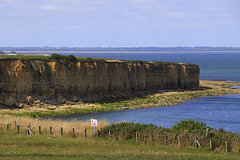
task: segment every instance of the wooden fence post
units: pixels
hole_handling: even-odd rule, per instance
[[[73,128],[72,132],[73,130],[73,138],[77,137],[75,135],[75,129]]]
[[[237,150],[239,153],[239,139],[237,134]]]
[[[165,143],[164,141],[165,145],[167,145],[167,135],[164,135],[164,139]]]
[[[197,139],[196,143],[197,142],[198,147],[201,147],[201,145],[199,141]]]
[[[61,136],[63,135],[63,128],[62,126],[60,130]]]
[[[97,138],[99,138],[99,130],[97,130]]]
[[[228,143],[229,142],[225,141],[226,153],[228,152]]]
[[[18,124],[17,126],[17,132],[19,135],[20,132],[20,128]]]
[[[197,138],[195,136],[194,145],[196,148],[197,146]]]
[[[178,137],[178,143],[179,149],[181,146],[181,140],[179,135]]]
[[[9,124],[7,124],[7,133],[9,130]]]
[[[136,141],[138,141],[138,132],[136,132]]]
[[[31,134],[31,130],[29,125],[25,133],[26,134]]]
[[[212,139],[210,139],[210,150],[213,150],[212,141]]]
[[[52,134],[52,127],[50,127],[50,134]]]
[[[84,139],[88,138],[87,137],[87,129],[85,129],[84,132]]]
[[[39,134],[41,134],[41,126],[39,126]]]
[[[109,140],[111,137],[111,131],[109,131]]]

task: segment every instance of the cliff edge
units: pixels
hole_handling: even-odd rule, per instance
[[[135,62],[113,61],[92,61],[84,60],[76,62],[65,61],[65,60],[60,61],[37,59],[0,59],[0,103],[6,106],[15,106],[19,103],[32,103],[37,100],[44,101],[51,100],[55,100],[60,103],[64,103],[66,100],[77,101],[86,98],[95,97],[99,99],[104,99],[110,96],[117,98],[122,97],[126,94],[133,94],[140,91],[155,90],[184,89],[199,88],[199,69],[198,65],[192,64],[167,63],[161,62]]]

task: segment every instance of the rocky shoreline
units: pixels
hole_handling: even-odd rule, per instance
[[[216,96],[223,95],[236,94],[240,94],[240,90],[231,88],[233,86],[240,85],[240,83],[235,82],[215,81],[209,81],[201,80],[200,83],[201,88],[194,90],[182,90],[168,91],[166,90],[146,92],[142,92],[134,97],[129,97],[125,99],[113,99],[113,98],[109,101],[96,102],[84,101],[85,100],[79,101],[76,97],[75,102],[67,101],[63,103],[56,103],[55,101],[51,101],[43,102],[39,100],[35,101],[31,104],[22,104],[22,107],[14,108],[9,108],[3,107],[0,110],[0,114],[5,114],[17,116],[22,116],[39,117],[46,116],[65,115],[82,113],[104,112],[118,110],[133,109],[148,108],[169,106],[176,105],[181,102],[187,101],[194,98],[201,97]]]

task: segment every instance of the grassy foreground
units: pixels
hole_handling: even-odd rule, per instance
[[[175,148],[167,146],[155,144],[156,145],[149,145],[138,142],[132,141],[128,141],[120,140],[122,141],[108,140],[96,139],[92,137],[87,139],[76,139],[64,137],[60,137],[48,135],[25,135],[21,134],[19,135],[12,133],[8,134],[0,131],[0,159],[14,159],[18,160],[25,159],[134,159],[138,160],[144,159],[183,160],[193,159],[204,160],[227,159],[236,160],[240,158],[239,153],[230,153],[226,154],[213,151],[209,151],[208,149],[198,148]]]
[[[176,148],[171,146],[167,146],[159,143],[151,144],[147,144],[144,142],[129,140],[100,139],[93,137],[93,131],[90,129],[89,124],[79,124],[76,122],[71,122],[41,121],[37,119],[33,119],[26,117],[13,117],[5,115],[30,116],[46,116],[64,114],[81,113],[116,110],[154,107],[175,105],[179,103],[193,98],[232,94],[240,94],[240,90],[230,88],[235,85],[240,85],[239,83],[219,81],[201,81],[201,86],[210,88],[204,90],[173,92],[159,93],[154,95],[150,95],[142,98],[135,98],[128,100],[120,101],[111,103],[109,102],[94,104],[89,104],[84,109],[82,106],[68,107],[64,110],[60,110],[60,109],[44,111],[22,110],[0,110],[0,159],[161,159],[166,160],[170,159],[181,160],[195,159],[204,160],[224,159],[235,160],[240,159],[240,155],[239,152],[235,152],[225,153],[218,150],[210,151],[208,147],[202,148],[195,148],[191,147],[187,148]],[[31,123],[32,129],[35,130],[32,135],[25,135],[24,132],[28,123]],[[83,128],[85,128],[89,127],[89,132],[91,132],[87,139],[83,139]],[[13,128],[15,120],[22,130],[21,130],[19,135]],[[71,135],[72,127],[81,129],[75,131],[79,136],[73,138]],[[45,130],[44,134],[38,134],[37,131],[40,124],[43,130]],[[60,127],[64,127],[65,135],[61,136],[59,135]],[[6,124],[12,124],[12,131],[11,128],[7,134],[6,130]],[[48,131],[50,126],[52,126],[55,133],[51,136]],[[103,127],[109,124],[103,123],[102,126]]]

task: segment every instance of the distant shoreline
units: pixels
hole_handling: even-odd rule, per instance
[[[42,54],[59,53],[100,53],[98,54],[105,53],[229,53],[227,52],[236,53],[240,53],[240,51],[15,51],[16,54]],[[4,51],[5,54],[7,54],[11,53],[11,51]]]

